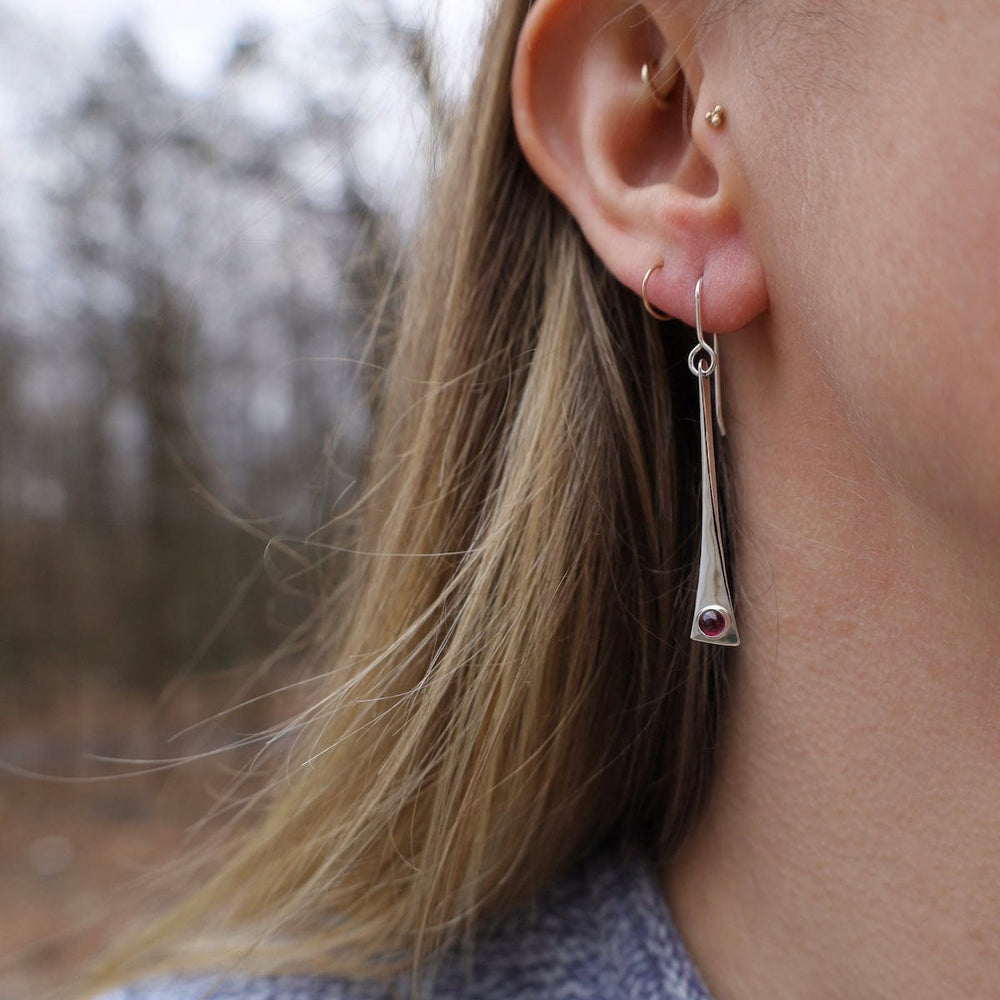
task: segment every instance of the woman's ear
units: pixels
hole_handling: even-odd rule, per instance
[[[523,152],[540,178],[574,215],[587,239],[614,275],[638,295],[647,269],[663,262],[649,282],[649,300],[662,311],[693,325],[693,291],[700,276],[705,278],[704,320],[707,329],[721,333],[743,327],[768,307],[762,266],[747,234],[740,203],[745,180],[725,127],[712,128],[705,114],[727,98],[719,81],[725,78],[699,54],[697,27],[670,5],[656,4],[652,8],[626,0],[536,0],[522,28],[512,80],[514,122]],[[652,84],[643,80],[643,65],[650,67]]]

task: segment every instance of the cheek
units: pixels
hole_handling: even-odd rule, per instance
[[[755,170],[766,186],[766,203],[777,206],[765,228],[776,265],[768,283],[773,296],[783,296],[797,336],[805,338],[841,399],[841,406],[874,461],[921,506],[934,508],[935,517],[960,518],[1000,534],[1000,183],[1000,115],[994,97],[1000,90],[1000,15],[994,13],[983,31],[987,38],[965,35],[953,24],[944,45],[940,33],[910,38],[911,51],[900,51],[897,31],[895,62],[883,47],[880,59],[843,59],[847,65],[872,67],[853,80],[815,79],[791,101],[770,102],[783,113],[759,119],[773,154]],[[970,95],[969,75],[984,84]]]
[[[1000,190],[994,165],[1000,157],[1000,142],[984,170],[978,145],[961,133],[947,138],[952,121],[926,116],[926,131],[914,136],[873,136],[867,160],[853,175],[848,195],[827,205],[828,232],[844,234],[840,247],[825,247],[820,233],[813,234],[814,266],[838,272],[828,286],[822,310],[830,332],[822,346],[836,380],[878,462],[921,500],[938,508],[938,513],[976,519],[994,518],[1000,496],[1000,423],[995,416],[1000,389]]]

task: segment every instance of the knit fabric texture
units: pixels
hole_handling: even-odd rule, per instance
[[[419,1000],[697,1000],[712,1000],[678,935],[650,865],[640,858],[605,854],[594,857],[548,889],[535,904],[516,911],[490,932],[479,935],[473,951],[447,955],[433,972],[420,980]],[[226,974],[218,976],[182,976],[145,980],[108,994],[101,1000],[397,1000],[411,996],[409,976],[389,985],[347,981],[331,977],[301,976],[261,977]]]

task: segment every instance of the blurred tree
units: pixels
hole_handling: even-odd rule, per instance
[[[304,536],[322,522],[358,476],[368,432],[368,406],[384,351],[377,338],[366,356],[371,318],[391,316],[393,281],[414,203],[385,189],[400,177],[421,183],[423,152],[442,113],[424,29],[401,18],[382,0],[341,9],[307,38],[272,36],[250,24],[237,36],[216,95],[188,94],[167,83],[129,30],[114,35],[65,110],[41,122],[36,139],[47,179],[48,231],[61,234],[44,266],[44,296],[30,328],[0,329],[0,447],[7,467],[0,496],[0,566],[32,562],[16,582],[0,573],[0,638],[17,657],[78,660],[158,684],[213,641],[207,662],[226,663],[275,642],[274,617],[293,625],[301,610],[276,611],[275,590],[260,583],[264,541],[274,531]]]

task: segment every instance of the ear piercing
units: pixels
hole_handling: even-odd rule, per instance
[[[656,106],[662,109],[667,109],[670,105],[670,97],[676,78],[680,71],[680,67],[676,57],[671,57],[666,66],[661,68],[655,63],[644,62],[641,71],[641,79],[648,92],[650,98]],[[664,71],[668,71],[667,87],[658,87],[654,77]]]
[[[654,62],[644,62],[641,69],[641,79],[651,101],[659,108],[665,110],[670,107],[672,93],[676,79],[680,72],[679,60],[672,56],[666,66],[660,67]],[[725,126],[727,119],[727,112],[723,106],[717,105],[705,114],[705,119],[711,128],[719,130]],[[666,86],[658,86],[654,77],[668,72]]]
[[[653,274],[664,266],[662,260],[648,269],[643,279],[641,287],[641,296],[643,305],[646,311],[654,318],[661,321],[670,321],[673,317],[661,311],[651,304],[648,297],[648,284]]]
[[[702,323],[702,296],[704,281],[702,276],[695,286],[695,325],[697,341],[688,358],[689,369],[698,381],[701,469],[701,537],[696,600],[690,638],[697,642],[725,646],[739,646],[740,640],[734,610],[722,536],[721,510],[716,452],[716,427],[721,438],[727,435],[722,412],[720,366],[718,338],[713,334],[707,340]],[[659,321],[672,318],[651,305],[648,296],[648,286],[651,276],[665,265],[660,261],[648,269],[642,282],[641,295],[643,305],[647,312]]]
[[[726,110],[720,105],[716,105],[712,110],[706,113],[705,119],[712,128],[717,129],[723,128],[726,122]]]
[[[699,399],[702,479],[701,486],[702,523],[698,579],[694,614],[690,638],[698,642],[724,646],[740,646],[740,638],[736,623],[723,543],[716,454],[715,430],[712,419],[714,394],[714,415],[719,434],[724,437],[726,433],[722,415],[718,338],[713,334],[710,343],[705,337],[702,322],[702,296],[704,277],[698,280],[695,289],[695,312],[697,343],[689,356],[689,369],[699,382]]]

